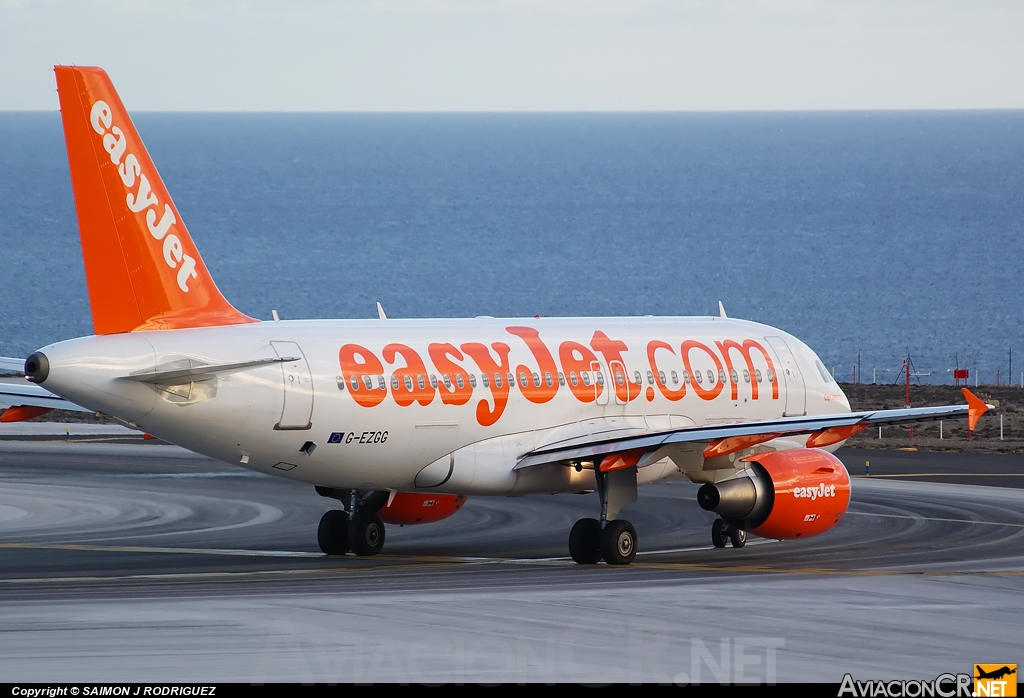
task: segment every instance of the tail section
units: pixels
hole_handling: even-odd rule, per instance
[[[130,331],[213,326],[256,322],[227,303],[215,285],[107,74],[99,68],[56,66],[55,70],[87,280],[95,334],[110,334]]]

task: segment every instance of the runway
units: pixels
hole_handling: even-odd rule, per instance
[[[840,681],[846,671],[861,679],[933,678],[941,672],[968,672],[973,662],[1017,662],[1024,654],[1019,632],[1024,584],[1024,489],[857,477],[850,511],[835,530],[816,539],[782,542],[753,539],[744,550],[711,548],[711,516],[695,505],[695,484],[673,483],[641,487],[639,501],[623,512],[637,527],[641,553],[629,568],[575,566],[568,558],[566,540],[573,521],[596,513],[596,495],[472,498],[454,518],[428,526],[388,527],[385,554],[374,558],[330,558],[318,553],[315,532],[319,517],[332,505],[309,487],[235,468],[169,446],[7,441],[0,443],[0,674],[5,681],[482,682],[579,681],[709,682]],[[961,472],[1013,472],[1018,463],[963,456],[956,462],[915,454],[913,467],[934,466],[967,482],[1005,483],[1013,478],[964,478]]]

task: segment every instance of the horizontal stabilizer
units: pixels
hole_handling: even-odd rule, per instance
[[[216,364],[204,364],[188,360],[189,366],[162,369],[158,368],[121,377],[121,380],[128,380],[146,383],[168,383],[179,380],[185,382],[210,377],[217,374],[229,373],[241,371],[270,364],[299,361],[300,357],[273,357],[261,359],[239,362]]]

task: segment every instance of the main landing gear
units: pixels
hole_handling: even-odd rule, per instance
[[[341,490],[317,486],[316,491],[322,496],[338,499],[345,505],[345,510],[330,510],[324,514],[318,526],[317,537],[320,548],[326,555],[343,555],[350,551],[359,556],[375,555],[382,550],[385,540],[385,524],[377,513],[387,501],[388,492],[361,492],[354,490]]]
[[[720,518],[715,520],[712,526],[712,542],[715,548],[724,548],[730,541],[734,548],[740,548],[744,546],[746,542],[746,531],[738,526]]]
[[[579,564],[596,564],[602,560],[613,565],[626,565],[632,563],[637,551],[637,535],[632,523],[623,519],[615,519],[622,506],[636,501],[636,467],[604,473],[594,470],[598,494],[601,500],[601,520],[589,518],[580,519],[572,527],[569,538],[569,549],[572,559]]]

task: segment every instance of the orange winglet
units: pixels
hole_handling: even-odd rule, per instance
[[[988,405],[966,388],[962,388],[962,392],[968,404],[969,409],[968,416],[968,422],[969,430],[973,432],[980,417],[989,409]]]
[[[818,448],[838,443],[863,430],[869,425],[866,424],[853,424],[855,425],[841,426],[824,429],[814,433],[808,438],[806,445],[809,448]]]
[[[646,449],[634,449],[627,451],[614,453],[607,456],[602,460],[598,467],[599,472],[609,472],[629,468],[635,466],[647,451]]]
[[[55,72],[95,334],[101,335],[132,331],[228,325],[257,322],[232,307],[217,288],[129,116],[106,73],[97,67],[55,66]]]
[[[10,423],[14,422],[25,421],[52,411],[54,408],[49,408],[37,406],[12,406],[5,410],[0,416],[0,423]]]
[[[707,445],[703,451],[703,458],[709,458],[730,454],[771,440],[776,438],[781,434],[777,433],[766,433],[764,434],[756,434],[728,437],[714,440]]]

